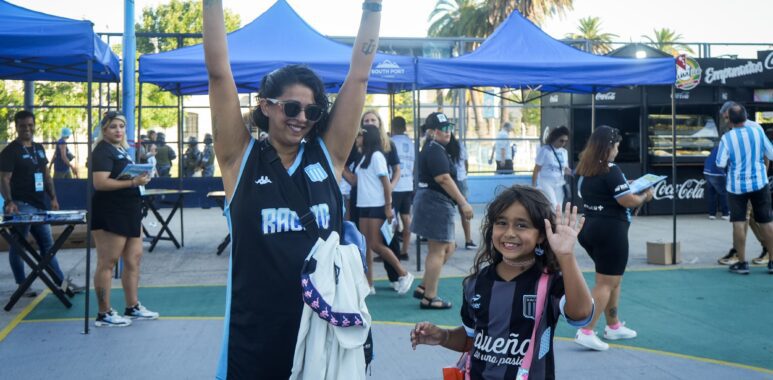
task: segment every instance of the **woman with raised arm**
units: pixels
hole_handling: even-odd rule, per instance
[[[304,231],[297,215],[283,196],[278,175],[287,175],[310,204],[321,236],[325,240],[332,231],[342,232],[341,194],[337,184],[359,128],[359,119],[364,105],[368,79],[378,40],[381,0],[366,0],[348,74],[330,111],[322,81],[307,67],[297,65],[285,66],[265,76],[260,86],[258,107],[252,111],[252,119],[269,137],[261,142],[252,139],[242,119],[236,87],[229,63],[222,4],[221,0],[204,0],[204,50],[209,79],[209,89],[215,151],[221,171],[227,200],[225,212],[229,221],[232,243],[223,343],[217,379],[277,379],[290,377],[303,304],[300,276],[303,262],[316,240]],[[276,172],[270,162],[279,158],[284,171]],[[256,44],[255,54],[260,54],[260,45]]]

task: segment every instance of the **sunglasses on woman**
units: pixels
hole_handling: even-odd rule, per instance
[[[292,118],[297,117],[303,110],[306,120],[312,122],[316,122],[320,120],[324,113],[324,109],[320,106],[315,104],[311,104],[304,107],[299,101],[289,100],[284,101],[271,98],[266,98],[264,99],[273,105],[279,105],[282,109],[285,115],[286,116]]]

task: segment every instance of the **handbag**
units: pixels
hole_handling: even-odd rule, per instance
[[[571,201],[571,197],[572,193],[571,188],[572,176],[564,175],[563,172],[563,163],[555,150],[552,145],[548,144],[550,147],[558,163],[564,177],[565,182],[563,186],[564,197],[564,201]],[[567,181],[567,177],[570,179]]]
[[[529,374],[529,370],[533,361],[534,351],[537,344],[535,340],[540,324],[547,297],[547,287],[550,277],[547,273],[543,272],[540,276],[537,288],[537,303],[535,312],[534,325],[528,350],[516,375],[516,380],[528,380]],[[443,380],[470,380],[470,353],[465,351],[455,366],[451,367],[444,367],[442,370],[443,376]]]

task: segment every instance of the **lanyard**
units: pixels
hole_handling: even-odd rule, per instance
[[[38,164],[37,151],[34,145],[32,147],[32,151],[34,152],[30,153],[26,146],[25,148],[22,144],[22,147],[26,153],[26,154],[30,156],[33,163],[36,167]]]

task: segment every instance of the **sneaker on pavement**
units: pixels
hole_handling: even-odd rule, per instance
[[[761,253],[759,257],[755,258],[752,260],[752,264],[757,265],[764,265],[770,262],[769,257],[768,251],[767,250],[763,248],[763,250]]]
[[[370,286],[369,293],[369,295],[375,295],[376,293],[375,287],[374,286]]]
[[[731,265],[736,264],[739,260],[737,256],[737,251],[733,248],[731,248],[726,255],[719,259],[718,263],[722,265]]]
[[[578,329],[576,335],[575,339],[575,343],[592,350],[599,351],[605,351],[609,349],[609,345],[598,338],[595,332],[591,335],[587,335],[580,330],[582,329]]]
[[[398,282],[397,292],[401,295],[406,293],[411,289],[414,279],[414,277],[409,271],[405,276],[399,277]]]
[[[95,323],[95,327],[125,327],[131,325],[132,323],[131,319],[120,315],[114,310],[112,308],[106,313],[98,313]]]
[[[733,273],[748,275],[749,273],[749,269],[748,262],[744,261],[742,262],[738,262],[730,266],[729,269],[730,272]]]
[[[637,336],[637,332],[629,328],[625,327],[625,323],[623,321],[617,329],[612,329],[609,325],[605,326],[603,337],[609,340],[632,339]]]
[[[478,247],[473,241],[469,241],[465,243],[465,249],[469,250],[473,249],[477,249]]]
[[[717,219],[716,218],[716,216],[714,215],[710,215],[709,214],[708,219],[713,220]]]
[[[724,215],[720,217],[724,220],[728,220],[730,219],[729,215]]]
[[[393,281],[395,282],[390,282],[391,286],[391,287],[394,291],[398,291],[399,285],[399,281]]]
[[[770,260],[768,263],[767,267],[768,271],[769,274],[773,274],[773,260]]]
[[[146,308],[138,302],[135,306],[125,309],[124,315],[132,319],[153,320],[157,319],[159,317],[159,313],[151,311]]]
[[[67,277],[67,279],[62,283],[61,288],[61,289],[67,293],[75,294],[79,294],[85,292],[85,286],[79,285],[75,283],[74,282],[71,277]]]

